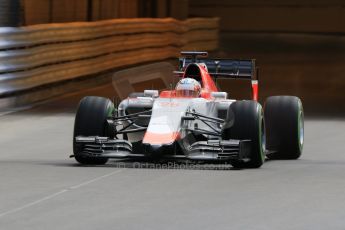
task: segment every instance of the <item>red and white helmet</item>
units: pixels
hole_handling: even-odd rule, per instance
[[[177,84],[175,89],[176,91],[176,95],[179,97],[199,97],[201,91],[201,87],[200,83],[196,80],[192,78],[182,78]]]

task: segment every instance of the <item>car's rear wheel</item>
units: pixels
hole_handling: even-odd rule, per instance
[[[304,141],[304,116],[302,102],[298,97],[292,96],[274,96],[267,98],[264,109],[264,112],[266,127],[267,142],[266,147],[271,153],[266,156],[272,159],[296,159],[300,157],[302,153]]]
[[[106,124],[106,120],[108,116],[112,115],[114,109],[114,105],[109,99],[101,97],[90,96],[88,97],[84,97],[80,102],[77,111],[75,119],[73,139],[73,148],[74,154],[76,161],[82,164],[97,165],[105,164],[108,160],[107,158],[91,157],[84,154],[76,143],[75,137],[80,136],[110,136],[109,131]]]
[[[222,138],[225,139],[251,140],[251,150],[249,160],[234,160],[230,162],[234,168],[259,168],[263,164],[265,157],[265,132],[263,115],[263,111],[261,105],[255,101],[251,101],[237,101],[231,104],[229,108],[227,122],[232,124],[226,125],[222,132]]]

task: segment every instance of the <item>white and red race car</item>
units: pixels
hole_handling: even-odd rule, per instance
[[[274,96],[267,98],[264,108],[258,103],[258,82],[254,60],[209,59],[206,52],[182,52],[179,69],[175,74],[179,75],[181,79],[176,85],[175,89],[163,91],[153,90],[146,90],[142,93],[134,93],[124,100],[115,108],[111,100],[100,97],[86,97],[81,100],[76,115],[74,128],[73,147],[75,159],[82,164],[104,164],[111,158],[182,159],[200,161],[228,162],[235,168],[259,168],[264,162],[266,157],[277,159],[298,159],[302,153],[304,138],[304,119],[302,103],[298,97],[290,96]],[[242,100],[228,99],[227,92],[218,92],[214,78],[245,79],[250,80],[252,84],[252,100]]]

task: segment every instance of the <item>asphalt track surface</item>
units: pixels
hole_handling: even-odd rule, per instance
[[[8,230],[15,229],[139,229],[299,229],[345,229],[345,121],[340,118],[307,118],[305,125],[305,148],[301,159],[294,161],[268,161],[259,169],[234,170],[228,166],[224,168],[212,165],[203,165],[199,166],[179,164],[171,165],[158,165],[130,162],[125,163],[109,162],[106,166],[86,167],[78,165],[74,160],[68,158],[72,149],[72,133],[75,106],[80,97],[87,94],[100,95],[111,94],[110,86],[105,86],[86,92],[80,93],[24,111],[0,115],[0,229]]]

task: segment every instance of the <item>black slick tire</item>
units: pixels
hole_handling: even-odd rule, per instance
[[[76,161],[81,164],[96,165],[100,165],[105,164],[108,160],[107,158],[103,158],[93,157],[87,156],[81,152],[76,143],[75,137],[80,136],[109,136],[107,127],[106,126],[106,120],[108,116],[111,116],[114,110],[114,105],[109,99],[101,97],[89,96],[83,98],[80,102],[77,111],[75,119],[74,127],[73,142],[73,148],[74,154]]]
[[[267,99],[264,108],[266,131],[266,147],[271,153],[267,155],[270,159],[298,159],[302,153],[304,141],[304,116],[302,102],[298,97],[292,96],[273,96],[268,98]]]
[[[264,163],[265,155],[265,138],[264,127],[263,110],[260,104],[255,101],[247,100],[243,101],[237,101],[231,104],[229,108],[228,115],[232,117],[227,119],[227,122],[230,122],[230,119],[234,122],[222,131],[222,139],[251,140],[251,146],[250,159],[246,161],[242,160],[234,160],[230,162],[234,168],[259,168]]]

